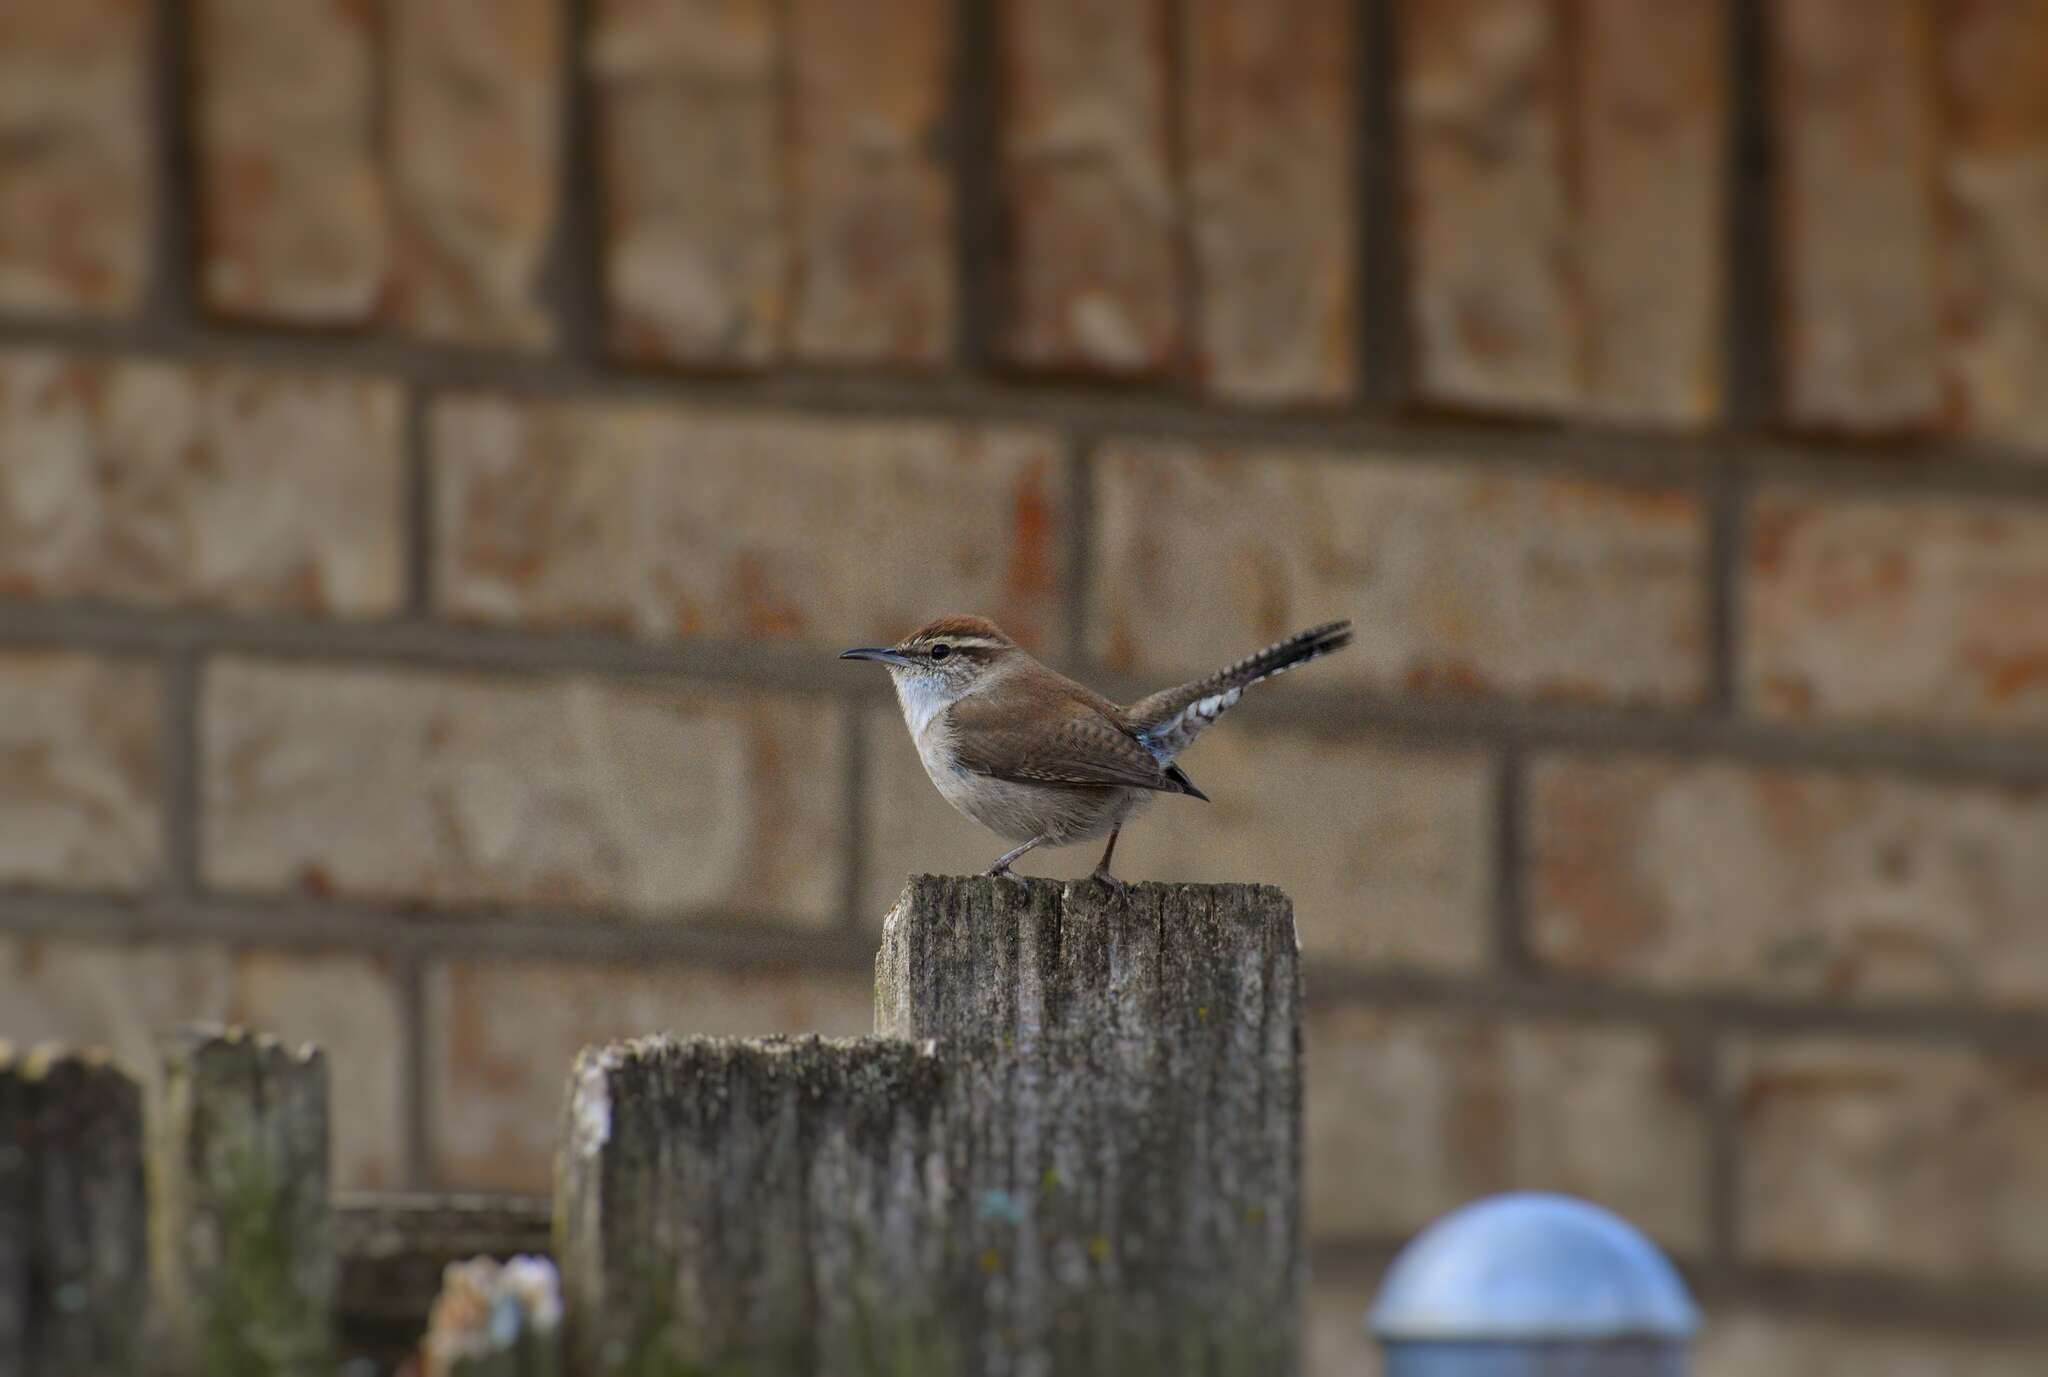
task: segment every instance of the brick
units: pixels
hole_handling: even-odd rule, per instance
[[[361,617],[396,611],[403,589],[401,396],[398,387],[383,382],[147,363],[73,361],[41,352],[0,353],[0,598],[72,600]]]
[[[1354,155],[1354,6],[1346,0],[1271,0],[1255,6],[1227,0],[1196,0],[1183,14],[1187,60],[1183,79],[1191,250],[1200,291],[1196,322],[1198,371],[1217,395],[1248,402],[1334,401],[1351,394],[1355,370]]]
[[[1781,1315],[1759,1310],[1715,1310],[1695,1344],[1691,1370],[1698,1377],[1926,1377],[1937,1372],[1945,1377],[2030,1377],[2040,1369],[2041,1341],[2038,1336],[1959,1331],[1916,1331],[1864,1315],[1851,1320],[1817,1316]]]
[[[1320,1257],[1313,1260],[1307,1296],[1304,1377],[1382,1377],[1379,1345],[1366,1333],[1365,1317],[1377,1293],[1380,1280],[1378,1268],[1331,1263]]]
[[[438,406],[432,422],[438,493],[435,605],[441,614],[464,621],[628,631],[641,636],[807,641],[834,648],[895,637],[944,612],[972,609],[991,615],[1021,641],[1041,649],[1056,642],[1063,619],[1067,485],[1059,442],[1047,434],[924,422],[791,419],[684,409],[586,406],[461,397]]]
[[[1576,10],[1576,255],[1585,324],[1584,406],[1603,419],[1646,425],[1702,425],[1716,417],[1721,391],[1727,107],[1725,0],[1675,0],[1648,7],[1637,0],[1582,0]]]
[[[1181,210],[1172,164],[1169,14],[1164,0],[1132,0],[1109,6],[1082,0],[1003,0],[998,8],[1002,59],[1000,166],[1007,293],[1001,351],[1008,363],[1029,369],[1132,375],[1165,372],[1180,350]]]
[[[1356,619],[1357,643],[1306,673],[1320,683],[1345,682],[1384,691],[1484,693],[1585,701],[1680,704],[1698,701],[1705,673],[1704,528],[1697,498],[1678,490],[1290,453],[1208,453],[1163,444],[1112,449],[1095,464],[1096,570],[1089,592],[1091,650],[1106,666],[1163,681],[1204,673],[1304,625],[1343,615]]]
[[[1784,369],[1782,407],[1792,424],[1817,430],[1869,434],[1927,428],[1937,422],[1942,404],[1935,183],[1937,130],[1930,78],[1933,57],[1926,8],[1919,0],[1792,0],[1765,7],[1772,48],[1773,141]]]
[[[83,0],[63,5],[10,4],[0,11],[0,150],[0,306],[11,310],[121,312],[137,305],[148,263],[149,213],[147,54],[150,10],[143,0]]]
[[[646,966],[614,967],[533,961],[442,963],[429,970],[427,989],[432,1170],[441,1187],[543,1191],[549,1189],[564,1088],[575,1054],[584,1046],[656,1032],[748,1036],[782,1033],[862,1034],[872,1030],[872,981],[862,972],[828,973],[776,969],[720,970]]]
[[[192,10],[192,49],[196,64],[201,285],[205,306],[219,314],[309,325],[360,324],[375,316],[392,260],[389,211],[377,144],[377,42],[374,7],[359,0],[199,0]]]
[[[1503,1018],[1464,1008],[1375,1008],[1327,1005],[1312,1009],[1307,1034],[1308,1221],[1312,1236],[1404,1236],[1475,1196],[1510,1189],[1547,1189],[1580,1195],[1621,1213],[1668,1248],[1690,1254],[1705,1245],[1705,1087],[1676,1047],[1649,1030]]]
[[[45,1040],[109,1047],[126,1069],[154,1088],[160,1071],[155,1041],[180,1026],[195,1022],[240,1022],[297,1041],[315,1041],[329,1052],[334,1102],[333,1176],[338,1185],[358,1189],[389,1188],[404,1183],[404,1076],[406,1040],[397,989],[390,966],[383,957],[321,949],[232,949],[213,942],[87,942],[53,938],[0,937],[0,1037],[21,1043]]]
[[[594,0],[588,59],[599,131],[605,229],[604,284],[611,348],[625,358],[641,362],[732,367],[759,365],[774,357],[789,313],[790,242],[785,194],[782,41],[774,0]]]
[[[2048,443],[2048,247],[2039,231],[2048,210],[2048,8],[2034,0],[1966,0],[1940,9],[1940,96],[1944,118],[1940,181],[1943,246],[1943,321],[1947,334],[1948,398],[1964,427],[1973,433],[2040,446]]]
[[[854,6],[835,0],[799,0],[789,9],[794,191],[798,284],[791,330],[794,353],[823,362],[931,367],[943,363],[951,351],[954,327],[953,201],[943,133],[953,53],[952,6],[945,0],[889,0]]]
[[[1843,497],[1781,489],[1763,493],[1752,516],[1742,591],[1740,690],[1754,711],[1778,719],[1827,719],[1934,728],[2034,728],[2048,722],[2048,513],[2008,501]]]
[[[1548,0],[1408,0],[1401,12],[1400,132],[1408,242],[1414,386],[1426,402],[1509,412],[1577,412],[1638,426],[1699,426],[1712,420],[1720,406],[1721,300],[1725,292],[1726,0],[1683,0],[1654,8],[1617,0],[1558,5]]]
[[[1491,764],[1481,752],[1393,746],[1355,735],[1263,730],[1226,719],[1184,756],[1185,766],[1214,803],[1166,799],[1120,840],[1118,856],[1126,876],[1196,882],[1266,881],[1283,887],[1294,900],[1302,949],[1316,960],[1465,972],[1484,966],[1491,948],[1493,783]]]
[[[147,661],[98,658],[72,652],[0,650],[0,885],[130,890],[145,885],[162,871],[163,852],[158,749],[159,676]]]
[[[1573,973],[1674,989],[1817,999],[1929,999],[2022,1006],[2048,1002],[2048,936],[2039,921],[2039,896],[2048,890],[2048,792],[2044,789],[1623,757],[1617,760],[1545,760],[1533,769],[1529,786],[1530,950],[1545,963]]]
[[[840,805],[836,780],[841,758],[841,713],[830,703],[772,694],[725,698],[570,679],[513,679],[229,661],[209,667],[203,689],[204,872],[208,883],[234,890],[328,894],[440,904],[495,903],[624,909],[641,915],[767,913],[813,925],[838,917]]]
[[[2048,1277],[2048,1166],[2038,1149],[2048,1125],[2048,1063],[1931,1045],[1808,1040],[1744,1046],[1728,1067],[1739,1154],[1737,1216],[1741,1256],[1750,1262],[1792,1267],[1862,1268],[1925,1278]]]
[[[1183,762],[1214,803],[1167,797],[1139,816],[1118,841],[1115,872],[1124,879],[1206,883],[1261,881],[1281,886],[1293,899],[1303,950],[1318,958],[1443,970],[1468,970],[1483,964],[1489,947],[1491,782],[1488,763],[1477,753],[1387,747],[1363,738],[1249,728],[1234,718],[1209,731]],[[1010,845],[953,810],[930,785],[898,712],[873,713],[867,729],[868,811],[861,914],[876,930],[912,872],[972,872],[985,869]],[[1060,877],[1083,877],[1098,860],[1103,843],[1095,841],[1056,850],[1042,848],[1019,863],[1021,872]]]
[[[1573,223],[1564,169],[1570,127],[1560,9],[1549,0],[1404,0],[1398,13],[1402,43],[1398,97],[1410,282],[1415,386],[1428,401],[1519,411],[1568,409],[1578,398],[1582,321],[1572,294]]]
[[[388,314],[414,332],[435,339],[477,344],[542,346],[552,334],[540,280],[558,215],[563,17],[557,0],[410,0],[387,9],[389,169],[396,247]]]

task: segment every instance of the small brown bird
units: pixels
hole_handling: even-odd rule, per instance
[[[1106,834],[1109,842],[1091,877],[1121,890],[1109,868],[1121,826],[1155,794],[1172,792],[1207,800],[1174,759],[1252,685],[1347,644],[1352,639],[1348,620],[1299,632],[1206,678],[1158,692],[1125,708],[1039,663],[986,618],[966,615],[940,618],[892,646],[848,649],[840,658],[878,661],[889,668],[902,711],[927,773],[944,798],[963,814],[1018,845],[998,858],[988,875],[1009,875],[1012,862],[1040,845],[1066,845]]]

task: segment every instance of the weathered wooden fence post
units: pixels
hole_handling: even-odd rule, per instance
[[[29,1377],[131,1373],[139,1363],[148,1295],[141,1097],[137,1085],[100,1054],[40,1048],[25,1055],[0,1042],[0,1373]]]
[[[240,1377],[332,1377],[333,1312],[336,1266],[329,1226],[328,1077],[325,1056],[315,1048],[291,1048],[268,1036],[231,1029],[194,1031],[169,1040],[162,1049],[164,1089],[149,1156],[152,1261],[159,1309],[165,1325],[172,1371],[193,1376],[232,1373]]]
[[[928,1048],[885,1040],[653,1038],[584,1051],[572,1075],[556,1192],[556,1254],[562,1272],[572,1370],[579,1376],[746,1372],[749,1376],[968,1373],[951,1341],[949,1194],[939,1123],[940,1069]]]
[[[1031,1377],[1078,1374],[1289,1374],[1299,1371],[1303,1280],[1301,982],[1291,904],[1272,887],[1135,885],[1125,897],[1096,884],[917,876],[888,918],[877,964],[877,1032],[936,1040],[949,1072],[948,1125],[965,1167],[985,1325],[973,1371]]]
[[[1299,1371],[1302,1282],[1300,979],[1290,905],[1278,891],[1254,887],[1137,887],[1126,897],[1092,886],[920,877],[889,917],[876,976],[877,1038],[842,1042],[647,1039],[584,1052],[572,1077],[558,1170],[556,1231],[573,1373],[596,1374],[989,1374],[993,1377],[1287,1376]]]

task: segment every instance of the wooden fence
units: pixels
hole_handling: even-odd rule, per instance
[[[1088,885],[918,877],[889,917],[876,967],[876,1037],[849,1040],[652,1037],[584,1051],[565,1095],[552,1244],[560,1274],[541,1261],[450,1267],[420,1355],[426,1377],[748,1374],[1289,1374],[1300,1370],[1302,1281],[1301,981],[1290,906],[1274,889],[1139,885],[1125,898]],[[0,1052],[0,1372],[36,1377],[81,1374],[333,1374],[339,1265],[328,1181],[325,1057],[234,1029],[166,1041],[161,1100],[148,1111],[127,1075],[89,1054]]]

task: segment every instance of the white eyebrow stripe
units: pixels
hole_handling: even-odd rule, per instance
[[[956,649],[972,649],[989,650],[1000,648],[1003,643],[985,637],[969,636],[962,637],[946,636],[938,636],[920,644],[946,644]]]

